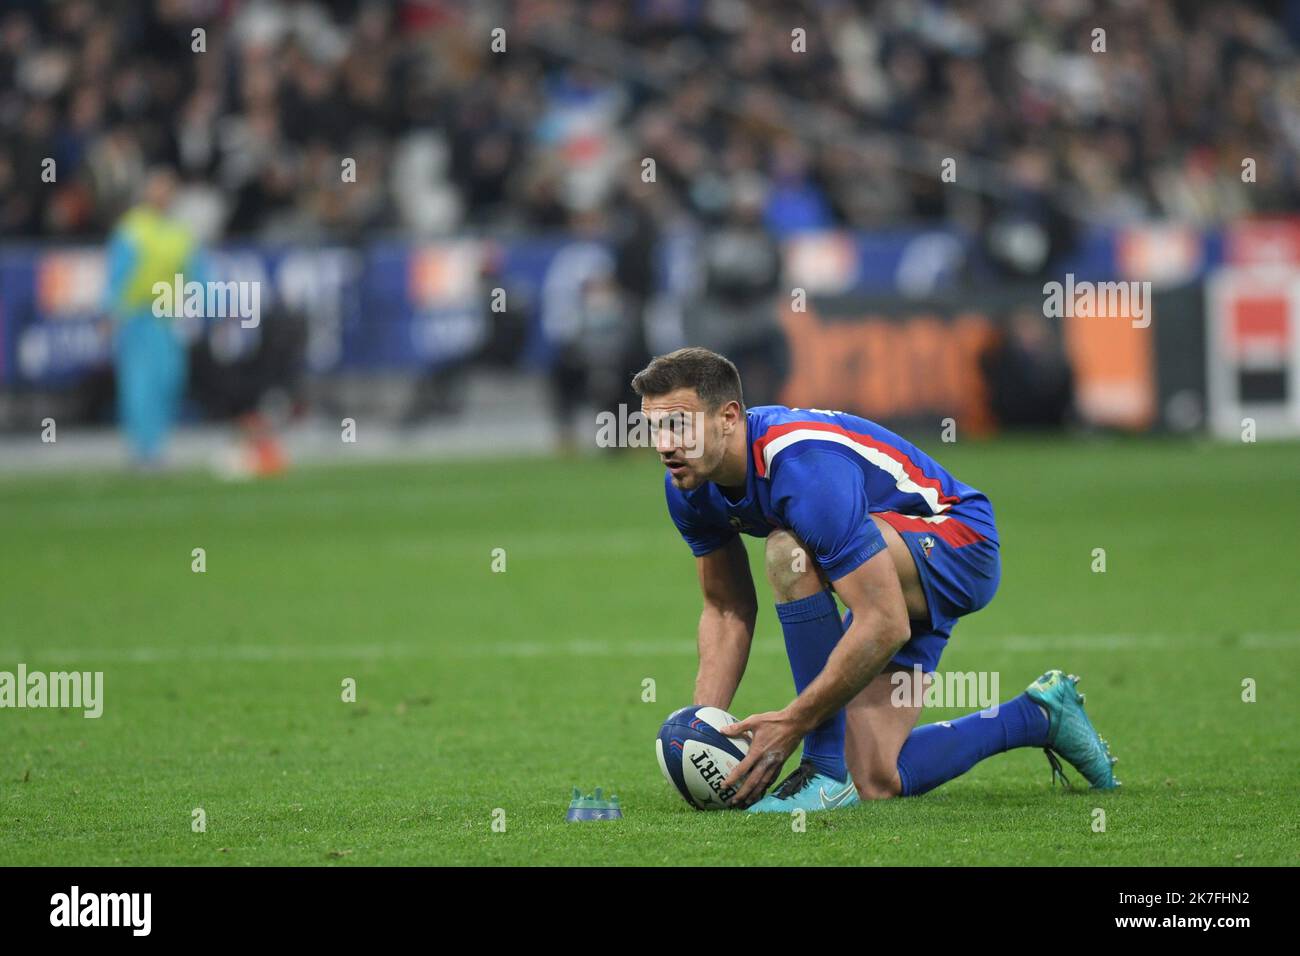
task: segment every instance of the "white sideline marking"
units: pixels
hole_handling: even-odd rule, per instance
[[[1230,648],[1259,649],[1300,646],[1300,632],[1247,632],[1236,639],[1217,633],[1092,634],[1055,636],[1012,635],[988,638],[976,637],[970,639],[972,644],[991,646],[1003,651],[1020,652],[1051,650],[1140,650],[1148,648],[1173,649],[1191,646],[1219,645]]]
[[[22,526],[60,524],[106,528],[144,524],[167,526],[176,518],[199,515],[205,519],[228,517],[259,517],[268,509],[320,515],[335,509],[373,507],[391,512],[412,510],[425,515],[444,497],[453,496],[461,506],[472,500],[487,502],[499,500],[500,493],[484,485],[432,484],[428,487],[303,489],[297,486],[224,486],[214,483],[210,486],[163,490],[147,496],[106,498],[89,496],[44,502],[27,514],[6,515],[6,520]]]
[[[256,662],[353,659],[372,660],[501,657],[529,658],[546,656],[601,657],[696,654],[694,637],[677,642],[630,641],[619,643],[608,641],[524,642],[476,642],[463,646],[429,644],[300,646],[296,645],[254,645],[114,648],[51,648],[29,653],[12,648],[0,649],[0,660],[40,660],[55,663],[90,660],[138,663],[199,662],[203,661]],[[780,648],[774,645],[769,648],[754,647],[754,652],[774,652]]]
[[[417,643],[332,645],[198,645],[122,648],[57,648],[23,651],[12,647],[0,649],[0,660],[42,661],[52,663],[94,661],[136,663],[199,662],[205,661],[258,662],[356,659],[361,660],[484,658],[695,656],[697,650],[694,635],[677,640],[587,640],[512,642],[486,642],[467,638],[464,644]],[[1223,639],[1220,634],[1077,635],[1041,636],[969,637],[971,651],[984,646],[1002,651],[1046,654],[1062,650],[1140,651],[1154,647],[1171,649],[1218,644]],[[1300,648],[1300,632],[1253,632],[1242,635],[1235,650]],[[765,655],[785,654],[779,641],[756,639],[751,653]]]

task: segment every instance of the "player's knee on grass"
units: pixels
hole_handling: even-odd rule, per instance
[[[910,669],[891,663],[846,707],[845,763],[861,800],[887,799],[903,795],[903,784],[899,769],[899,757],[914,730],[922,710],[920,704],[899,707],[896,695],[900,673],[907,681],[907,688],[913,700],[921,701],[933,675],[924,673],[918,681]]]
[[[826,586],[816,561],[796,536],[785,530],[777,530],[767,535],[765,552],[766,575],[778,603],[784,603],[811,596]]]
[[[860,799],[867,800],[890,799],[901,795],[902,787],[900,778],[896,768],[873,767],[851,773],[852,778]]]

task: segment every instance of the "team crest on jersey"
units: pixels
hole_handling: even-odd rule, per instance
[[[729,522],[732,528],[738,531],[744,530],[746,526],[742,518],[734,515],[729,517]]]
[[[920,544],[927,559],[929,559],[932,551],[935,546],[935,539],[929,535],[925,535],[920,540]]]

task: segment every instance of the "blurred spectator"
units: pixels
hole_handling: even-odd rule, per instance
[[[589,403],[598,411],[617,412],[620,402],[626,402],[629,379],[627,356],[635,352],[636,327],[629,311],[629,305],[610,270],[596,270],[570,292],[568,312],[562,327],[556,326],[549,330],[558,352],[551,367],[553,409],[564,446],[569,449],[590,440],[591,430],[584,431],[575,420],[576,413]]]
[[[177,416],[186,380],[187,352],[176,323],[184,302],[170,299],[174,315],[158,315],[155,285],[163,282],[170,290],[176,284],[203,281],[198,246],[186,227],[168,216],[176,193],[176,179],[170,168],[153,169],[144,183],[140,204],[128,211],[110,238],[107,257],[107,308],[115,323],[114,353],[116,365],[119,416],[127,436],[132,456],[138,467],[153,469],[161,465],[166,443]]]
[[[1042,147],[1026,146],[1012,156],[1007,194],[1001,202],[987,201],[983,204],[985,216],[980,233],[980,249],[997,276],[1009,278],[1034,278],[1047,275],[1057,258],[1069,251],[1074,241],[1074,224],[1063,211],[1053,188],[1055,177],[1051,154]]]
[[[772,208],[762,180],[753,174],[737,176],[733,182],[730,209],[725,222],[705,236],[700,254],[705,283],[702,301],[690,310],[687,322],[688,340],[727,355],[734,361],[746,382],[746,399],[755,405],[773,401],[779,384],[784,345],[777,317],[776,297],[781,271],[780,246],[764,221],[764,211]]]
[[[1067,216],[1113,222],[1153,215],[1213,223],[1248,211],[1296,209],[1300,110],[1300,69],[1286,25],[1267,3],[1103,0],[882,0],[872,3],[754,0],[627,4],[611,0],[550,0],[546,5],[459,0],[247,0],[133,0],[117,4],[64,0],[14,5],[0,15],[0,232],[9,237],[81,237],[106,234],[154,163],[176,165],[224,235],[346,241],[365,233],[429,236],[460,230],[547,229],[617,212],[621,171],[655,157],[666,204],[703,225],[722,213],[726,178],[745,170],[770,179],[765,219],[775,235],[826,225],[861,227],[960,217],[963,191],[980,184],[989,224]],[[934,172],[943,156],[970,157],[983,169],[941,187]],[[1026,176],[1060,207],[1047,213],[1026,195]],[[508,52],[490,52],[490,30],[505,27]],[[1256,161],[1257,183],[1241,182],[1242,158]],[[345,157],[358,163],[355,183],[339,176]],[[806,30],[806,53],[792,49],[794,28]],[[57,180],[41,179],[45,159],[56,161]],[[1096,28],[1105,30],[1106,52],[1092,50]],[[203,52],[194,51],[194,29],[205,30]]]
[[[984,368],[990,395],[990,403],[1000,425],[1005,428],[1058,428],[1066,423],[1073,406],[1073,375],[1058,335],[1044,316],[1031,308],[1019,308],[1009,316],[999,345],[984,357]]]

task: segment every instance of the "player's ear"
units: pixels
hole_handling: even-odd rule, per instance
[[[731,400],[724,404],[722,411],[725,423],[728,427],[728,431],[736,426],[741,419],[741,411],[739,403],[735,400]]]

